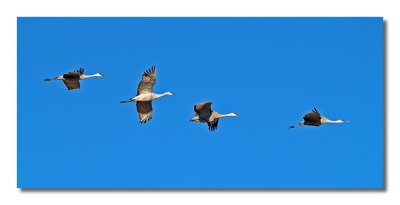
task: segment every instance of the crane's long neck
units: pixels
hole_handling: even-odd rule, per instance
[[[85,74],[80,75],[80,78],[81,80],[95,77],[102,77],[100,74],[96,73],[97,74],[89,75],[83,75]]]
[[[169,95],[169,92],[164,92],[166,93],[159,94],[153,93],[153,99],[156,99],[162,97],[166,95]]]
[[[228,114],[219,114],[219,118],[230,117],[235,117],[238,115],[234,113],[230,113]]]
[[[331,120],[327,119],[323,122],[321,123],[328,124],[339,124],[344,122],[341,120]]]

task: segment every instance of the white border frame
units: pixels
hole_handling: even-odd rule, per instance
[[[0,204],[38,204],[42,205],[51,204],[131,204],[206,204],[210,203],[223,204],[305,204],[309,205],[318,204],[361,204],[365,205],[374,204],[392,204],[400,199],[399,193],[400,187],[399,179],[400,167],[398,158],[400,150],[399,145],[400,135],[395,117],[399,115],[399,93],[396,88],[400,87],[399,73],[400,69],[399,61],[400,15],[396,1],[346,0],[278,0],[274,1],[252,0],[241,1],[233,0],[204,0],[200,1],[176,0],[154,0],[140,1],[118,0],[111,1],[97,0],[63,0],[59,1],[51,0],[1,0],[0,5],[0,22],[1,28],[0,48],[2,79],[0,83],[1,94],[0,119],[1,130],[0,141],[0,161],[1,165],[0,186]],[[22,191],[16,188],[16,82],[16,16],[383,16],[386,23],[386,66],[387,96],[386,100],[387,120],[386,129],[387,166],[386,179],[387,177],[386,191],[273,191],[269,190],[251,191],[163,191],[138,190],[96,191],[91,190],[65,191]]]

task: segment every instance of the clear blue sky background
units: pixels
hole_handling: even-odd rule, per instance
[[[383,18],[18,18],[18,187],[25,188],[380,188],[384,187],[383,162]],[[146,124],[139,124],[135,104],[120,104],[119,101],[135,96],[142,73],[152,65],[157,65],[157,83],[153,90],[158,93],[172,91],[177,96],[167,96],[153,102],[153,120]],[[204,101],[213,101],[213,109],[221,113],[237,112],[240,117],[221,119],[217,132],[209,132],[206,124],[190,123],[194,104]],[[57,76],[75,70],[83,66],[87,74],[102,73],[108,77],[82,81],[80,90],[68,91],[61,81],[44,82],[44,78]],[[331,119],[344,119],[352,121],[346,124],[288,129],[290,125],[297,124],[314,106],[325,116]]]

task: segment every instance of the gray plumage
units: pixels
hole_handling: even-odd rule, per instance
[[[152,118],[152,114],[153,110],[152,105],[152,100],[159,98],[166,95],[175,95],[170,92],[166,92],[162,94],[157,94],[153,93],[153,87],[156,82],[156,68],[157,67],[153,66],[151,68],[147,70],[143,73],[141,81],[138,86],[137,91],[137,95],[134,97],[126,101],[121,101],[121,103],[137,102],[136,103],[136,109],[138,113],[139,117],[139,122],[141,123],[145,123],[151,120]]]
[[[337,124],[347,122],[349,121],[343,120],[337,120],[333,121],[323,116],[321,116],[317,109],[314,107],[311,113],[309,113],[303,116],[303,121],[299,123],[298,124],[298,125],[291,126],[288,128],[294,128],[298,126],[305,126],[303,125],[310,126],[319,126],[323,124]]]

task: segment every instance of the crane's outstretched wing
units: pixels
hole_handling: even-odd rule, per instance
[[[315,107],[314,107],[311,113],[306,114],[303,118],[305,121],[314,122],[320,122],[321,118],[321,115],[320,114]]]
[[[152,101],[138,101],[136,104],[137,111],[139,115],[140,123],[145,123],[150,120],[152,119]]]
[[[80,69],[76,71],[77,73],[81,75],[84,74],[84,68],[81,67]]]
[[[211,107],[212,102],[205,102],[197,104],[194,107],[195,114],[198,115],[209,114],[210,116],[212,112]]]
[[[79,80],[74,80],[64,79],[63,81],[64,83],[68,89],[68,90],[79,89],[80,89],[80,85]]]
[[[78,72],[79,70],[74,72],[70,72],[68,73],[63,75],[63,78],[67,80],[79,80],[80,78],[80,74]]]
[[[153,66],[152,67],[143,73],[141,82],[139,84],[137,92],[137,95],[139,95],[143,93],[152,93],[153,91],[153,87],[156,82],[156,68],[157,67]]]
[[[219,119],[215,119],[212,121],[207,123],[210,131],[215,131],[217,129],[218,125]]]
[[[74,72],[70,72],[68,73],[63,75],[64,80],[63,81],[66,86],[69,89],[67,90],[79,89],[80,87],[80,82],[79,84],[80,77],[79,70],[78,70]]]
[[[304,120],[304,124],[307,125],[317,126],[321,125],[321,116],[319,112],[317,111],[315,107],[314,108],[311,113],[306,114],[303,118]]]
[[[303,118],[305,121],[316,122],[321,120],[321,117],[319,113],[308,113],[310,114],[306,114]]]

